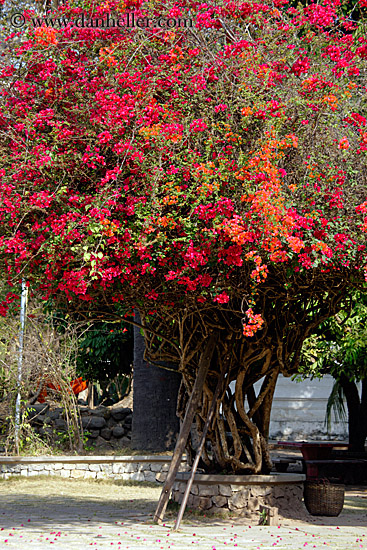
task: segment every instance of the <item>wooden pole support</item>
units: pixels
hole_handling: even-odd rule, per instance
[[[167,475],[157,506],[154,517],[154,523],[161,523],[163,519],[173,485],[182,460],[182,456],[186,446],[187,441],[200,399],[215,347],[218,338],[218,334],[213,332],[208,339],[203,352],[200,358],[199,367],[192,392],[188,402],[184,418]]]
[[[190,474],[185,491],[179,512],[179,513],[172,531],[177,531],[178,530],[186,508],[188,498],[199,462],[204,446],[207,433],[215,411],[218,397],[222,389],[224,379],[226,370],[226,364],[224,364],[218,380],[216,388],[213,397],[210,409],[204,426],[199,445],[192,468]]]

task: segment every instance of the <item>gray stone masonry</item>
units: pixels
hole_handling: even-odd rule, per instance
[[[214,512],[227,510],[233,515],[247,517],[258,517],[261,507],[266,507],[269,517],[276,518],[278,513],[286,515],[289,511],[303,515],[305,511],[302,503],[303,493],[303,483],[305,478],[304,474],[284,474],[278,473],[271,475],[232,476],[228,475],[209,475],[197,474],[194,479],[188,501],[190,508]],[[189,473],[177,473],[172,493],[172,500],[181,504],[183,498]]]
[[[0,478],[6,479],[12,476],[21,475],[27,477],[39,475],[54,475],[67,478],[82,479],[117,479],[154,482],[160,483],[164,481],[169,464],[170,456],[117,456],[109,455],[107,456],[76,456],[38,457],[0,457]],[[189,471],[185,459],[180,466],[181,471]]]
[[[80,406],[81,423],[86,436],[88,437],[87,445],[94,445],[98,447],[104,447],[111,450],[129,447],[131,443],[132,411],[130,408],[122,407],[109,407],[99,406],[95,409],[91,409],[86,406]],[[57,439],[59,434],[68,430],[68,428],[63,409],[59,408],[50,409],[49,403],[33,405],[26,410],[25,416],[35,431],[42,436],[52,436]]]

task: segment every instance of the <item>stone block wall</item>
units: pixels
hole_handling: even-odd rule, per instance
[[[10,476],[19,475],[27,477],[40,475],[55,476],[76,479],[118,479],[161,483],[165,481],[169,467],[171,456],[155,456],[82,456],[74,457],[70,456],[50,457],[0,457],[0,477],[7,480]],[[179,468],[181,472],[189,470],[184,460]]]
[[[199,474],[195,476],[188,500],[188,508],[192,508],[219,514],[225,511],[233,515],[252,519],[259,516],[261,505],[277,508],[280,514],[285,516],[296,515],[304,515],[305,509],[302,503],[303,493],[303,482],[306,477],[302,474],[277,474],[265,476],[235,476],[203,475]],[[182,473],[177,475],[171,496],[172,500],[181,504],[185,490],[188,474]]]
[[[80,406],[81,420],[84,433],[87,436],[86,445],[92,445],[96,447],[114,449],[129,447],[131,443],[132,409],[128,408],[121,408],[100,406],[94,409],[91,409],[85,406]],[[36,404],[28,408],[26,415],[32,427],[42,436],[49,436],[57,440],[63,432],[67,432],[67,424],[63,409],[59,408],[50,409],[50,405],[46,404]]]

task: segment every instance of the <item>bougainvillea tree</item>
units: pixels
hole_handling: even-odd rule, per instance
[[[31,11],[25,14],[30,24],[3,56],[0,116],[0,243],[2,271],[11,284],[24,277],[47,297],[62,298],[80,311],[98,311],[106,318],[139,310],[144,328],[149,361],[177,363],[183,376],[177,411],[182,418],[207,341],[213,342],[209,372],[195,420],[200,434],[220,372],[225,372],[225,380],[202,459],[208,471],[261,472],[271,466],[266,444],[272,398],[278,373],[289,375],[296,371],[303,341],[325,319],[336,312],[353,288],[362,287],[366,278],[367,175],[366,2],[361,0],[358,24],[344,16],[338,1],[326,0],[295,9],[284,0],[202,3],[189,0],[143,3],[139,0],[110,1],[95,6],[67,3],[59,8],[60,22],[34,29]],[[126,17],[171,18],[163,29],[153,23],[127,28]],[[114,14],[126,19],[124,24],[99,28],[87,18],[111,19]],[[80,17],[83,12],[89,23],[83,27],[66,20]],[[262,379],[261,390],[256,394],[254,384]]]

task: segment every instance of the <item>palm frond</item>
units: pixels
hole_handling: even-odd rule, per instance
[[[344,403],[345,399],[345,395],[342,387],[340,383],[336,380],[333,385],[330,395],[328,399],[325,418],[325,425],[329,433],[331,426],[331,421],[332,411],[334,414],[334,418],[335,422],[346,423],[347,421],[347,415]]]

